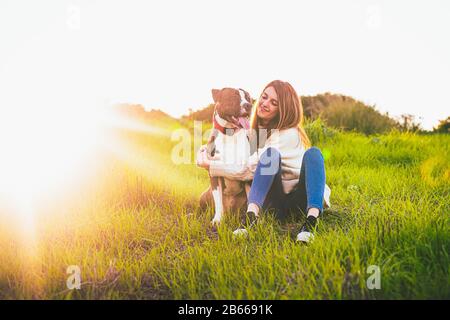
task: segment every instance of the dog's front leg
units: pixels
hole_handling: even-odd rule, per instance
[[[215,207],[215,214],[213,219],[210,223],[214,226],[218,226],[220,223],[222,218],[223,210],[224,212],[223,205],[223,188],[222,179],[219,177],[210,177],[212,193]]]
[[[244,184],[246,196],[247,198],[247,202],[249,197],[251,187],[251,183],[252,183],[250,180],[249,182],[245,182]]]

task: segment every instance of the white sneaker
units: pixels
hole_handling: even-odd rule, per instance
[[[301,228],[299,233],[297,236],[297,241],[299,241],[305,243],[309,243],[309,242],[313,241],[314,237],[313,231],[314,231],[317,220],[317,219],[312,217],[308,217],[306,222],[305,222]]]
[[[233,236],[237,237],[241,237],[246,236],[248,235],[248,231],[246,229],[242,228],[240,228],[236,229],[233,233]]]
[[[314,238],[314,236],[311,232],[307,231],[301,231],[297,236],[296,240],[302,242],[307,243],[311,242]]]

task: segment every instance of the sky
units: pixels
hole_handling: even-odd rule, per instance
[[[450,114],[450,0],[415,1],[411,0],[378,1],[374,0],[318,0],[314,1],[284,0],[271,1],[263,0],[117,1],[45,0],[39,1],[1,0],[0,5],[0,109],[33,110],[47,110],[49,106],[61,109],[95,108],[100,105],[118,102],[141,103],[148,109],[157,108],[177,117],[187,113],[189,109],[199,109],[212,102],[211,88],[242,87],[256,97],[270,80],[279,79],[290,82],[301,96],[327,92],[349,95],[393,116],[406,113],[415,115],[425,129],[430,129]]]

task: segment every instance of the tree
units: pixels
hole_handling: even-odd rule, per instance
[[[440,120],[438,126],[432,130],[434,131],[432,132],[443,133],[450,133],[450,116],[443,120]]]
[[[410,114],[403,114],[399,116],[400,120],[400,128],[404,131],[418,131],[421,129],[420,125],[421,124],[416,121],[416,117],[414,115]]]

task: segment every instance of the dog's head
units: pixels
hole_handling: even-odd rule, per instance
[[[251,113],[252,105],[252,100],[250,94],[246,91],[242,89],[228,88],[224,88],[222,89],[212,89],[212,94],[215,105],[215,111],[222,119],[235,126],[248,129],[249,125],[248,119]]]

